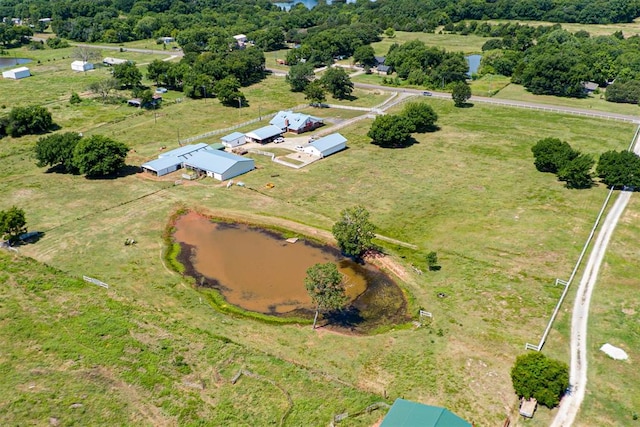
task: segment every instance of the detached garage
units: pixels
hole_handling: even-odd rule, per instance
[[[232,148],[245,144],[245,135],[239,132],[235,132],[233,133],[225,136],[221,138],[222,144],[227,147]]]
[[[333,154],[346,148],[346,143],[347,139],[337,132],[314,141],[304,148],[303,151],[308,154],[322,158]]]
[[[92,70],[94,69],[94,65],[92,63],[84,61],[73,61],[71,64],[71,69],[74,71],[87,71]]]
[[[30,71],[27,67],[20,67],[15,69],[9,70],[2,72],[2,74],[3,78],[14,79],[20,79],[31,76]]]
[[[280,127],[273,125],[268,125],[250,132],[245,135],[247,142],[254,142],[263,144],[268,143],[272,141],[276,138],[282,136],[284,132]]]
[[[233,178],[239,175],[249,172],[255,168],[255,164],[253,160],[222,151],[215,151],[205,150],[196,152],[189,158],[184,161],[185,168],[194,170],[201,174],[205,174],[210,177],[222,181]]]

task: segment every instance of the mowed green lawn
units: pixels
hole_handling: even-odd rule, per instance
[[[352,404],[324,391],[311,399],[293,398],[299,416],[286,422],[297,426],[308,411],[321,411],[311,424],[328,424],[331,413],[354,412],[386,392],[390,401],[397,396],[445,406],[481,426],[501,423],[517,402],[510,386],[509,368],[526,343],[539,339],[561,289],[551,286],[555,278],[569,275],[606,192],[601,186],[584,192],[565,189],[552,175],[536,172],[529,149],[538,139],[555,135],[588,154],[627,147],[634,127],[622,123],[480,105],[467,109],[455,109],[450,101],[426,100],[440,115],[440,131],[417,136],[412,147],[393,150],[372,146],[365,135],[372,121],[366,120],[339,131],[349,139],[348,149],[297,172],[256,156],[258,169],[242,177],[246,187],[227,188],[209,179],[173,186],[178,175],[156,180],[138,174],[111,180],[87,180],[81,177],[49,173],[35,167],[29,151],[36,137],[2,140],[0,154],[6,161],[0,177],[4,189],[1,209],[15,204],[26,210],[30,229],[46,232],[38,243],[21,248],[21,252],[77,276],[87,274],[109,283],[118,300],[138,302],[146,311],[171,318],[173,331],[194,341],[182,345],[191,360],[206,372],[207,357],[190,347],[207,347],[209,338],[189,333],[190,328],[230,339],[248,351],[238,356],[238,365],[280,383],[288,383],[290,362],[325,385],[337,379],[358,390]],[[402,283],[410,299],[412,315],[421,307],[435,314],[430,328],[394,330],[363,338],[322,332],[312,333],[308,327],[266,325],[249,320],[225,317],[202,304],[188,281],[167,270],[162,262],[162,232],[171,213],[180,206],[267,222],[275,218],[329,230],[343,208],[363,203],[383,235],[417,245],[419,250],[385,247],[407,272]],[[158,111],[173,119],[160,132],[151,113],[124,117],[120,122],[81,128],[86,132],[114,135],[134,148],[129,161],[135,165],[156,155],[160,144],[172,140],[177,126],[185,126],[194,135],[223,125],[230,115],[246,114],[248,110],[218,109],[215,102],[182,102]],[[298,101],[275,77],[247,91],[253,109],[297,105]],[[239,411],[247,411],[262,392],[250,389],[227,400]],[[443,270],[417,275],[409,264],[426,271],[425,256],[437,250]],[[193,405],[206,414],[212,401],[209,397],[193,395]],[[283,411],[265,409],[267,402],[255,424],[264,424]],[[371,425],[372,418],[351,418],[353,425]],[[123,381],[138,381],[136,375],[116,372]],[[139,243],[131,248],[123,245],[125,238],[135,238]],[[64,130],[76,130],[81,125],[68,120]],[[257,361],[253,353],[268,354],[268,362]],[[62,113],[54,110],[54,120],[61,122]],[[173,376],[173,387],[182,388]],[[268,181],[276,186],[266,190]]]

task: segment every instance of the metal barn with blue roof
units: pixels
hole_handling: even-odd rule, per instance
[[[314,141],[303,149],[304,152],[322,158],[333,154],[346,148],[347,139],[339,133],[334,133]]]
[[[232,148],[245,144],[245,134],[238,132],[234,132],[230,134],[222,137],[221,136],[221,141],[223,145],[227,147]]]
[[[268,125],[245,134],[245,138],[249,140],[249,142],[255,142],[263,144],[270,142],[276,138],[281,136],[284,132],[280,127],[273,125]]]
[[[194,170],[201,174],[204,174],[215,179],[223,181],[248,172],[255,168],[254,160],[218,150],[212,151],[206,150],[194,153],[191,157],[184,161],[184,167],[188,169]]]
[[[205,143],[197,143],[199,144],[186,145],[160,154],[157,159],[144,163],[141,166],[144,171],[152,173],[158,176],[162,176],[170,173],[182,168],[185,161],[197,153],[208,151],[218,151]]]

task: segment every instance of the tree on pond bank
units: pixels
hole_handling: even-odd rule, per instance
[[[332,232],[342,252],[348,256],[358,257],[373,246],[372,240],[375,236],[375,226],[369,220],[369,213],[363,206],[357,206],[345,209],[341,213],[341,219],[333,225]]]
[[[319,263],[314,265],[307,270],[307,276],[305,279],[305,286],[312,300],[316,306],[316,310],[314,318],[313,329],[315,329],[318,315],[320,311],[328,311],[340,309],[344,307],[348,300],[345,294],[345,289],[342,281],[342,277],[334,263],[329,263],[323,264]]]

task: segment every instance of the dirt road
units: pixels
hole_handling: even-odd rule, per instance
[[[587,331],[589,311],[591,296],[597,280],[599,269],[603,260],[607,247],[618,221],[629,201],[632,193],[631,191],[622,191],[619,195],[604,221],[595,242],[577,292],[572,315],[572,322],[570,346],[571,350],[570,383],[572,387],[571,393],[566,395],[561,402],[559,411],[550,427],[567,427],[572,425],[578,413],[585,395],[587,380]],[[636,154],[640,154],[640,145],[639,134],[637,131],[633,143],[633,150]]]

